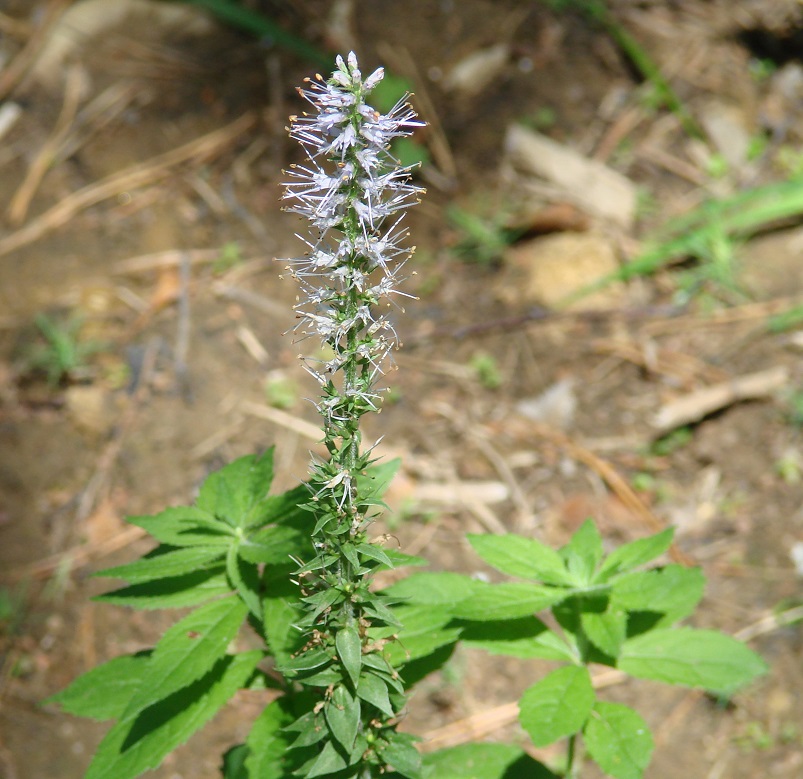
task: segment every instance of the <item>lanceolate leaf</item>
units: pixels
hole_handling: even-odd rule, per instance
[[[687,628],[654,630],[626,641],[624,641],[617,666],[632,676],[703,689],[723,695],[729,695],[767,671],[767,666],[763,659],[743,644],[730,637],[715,631]]]
[[[256,651],[223,658],[205,676],[142,712],[133,720],[125,718],[113,726],[99,746],[85,779],[133,779],[147,770],[157,767],[167,754],[185,741],[211,718],[246,681],[262,658],[262,652]]]
[[[135,655],[126,655],[115,658],[94,668],[76,679],[64,690],[51,697],[47,702],[57,703],[66,711],[72,714],[98,720],[117,719],[123,714],[131,698],[140,685],[150,658],[150,652],[145,652]]]
[[[361,669],[362,646],[360,637],[357,628],[353,624],[340,629],[337,633],[335,639],[336,647],[338,655],[342,664],[355,687],[358,683]]]
[[[574,534],[567,545],[561,549],[561,556],[565,559],[567,567],[575,583],[581,586],[589,585],[593,582],[597,567],[603,555],[602,541],[599,532],[593,522],[587,520]]]
[[[238,545],[232,545],[228,550],[226,562],[226,568],[229,579],[239,596],[260,624],[262,621],[262,605],[259,590],[259,575],[256,564],[241,559],[238,553]]]
[[[617,779],[640,779],[649,763],[654,747],[652,736],[646,722],[634,711],[625,705],[598,701],[586,725],[584,732],[585,744],[589,753],[606,774]]]
[[[419,572],[412,575],[386,589],[385,592],[398,599],[413,604],[444,605],[450,606],[459,602],[470,596],[472,587],[475,581],[469,577],[461,574],[446,572]]]
[[[196,573],[200,570],[208,570],[220,565],[225,550],[220,547],[188,547],[174,549],[166,546],[162,546],[135,562],[104,570],[94,574],[94,576],[122,579],[130,583],[139,583]]]
[[[512,576],[540,581],[548,584],[561,585],[572,585],[572,580],[559,553],[552,548],[534,539],[517,535],[478,535],[468,534],[468,541],[483,560],[501,572]]]
[[[420,779],[422,774],[422,764],[420,755],[414,745],[414,737],[409,734],[403,733],[393,730],[388,733],[389,743],[382,749],[381,757],[397,772],[408,779]]]
[[[288,760],[288,750],[295,737],[283,730],[295,720],[289,700],[284,696],[269,704],[262,712],[252,727],[246,742],[248,754],[245,760],[246,774],[251,779],[283,779],[291,773],[287,766]]]
[[[231,587],[226,576],[224,565],[221,561],[220,569],[216,567],[209,570],[203,570],[190,574],[131,585],[94,598],[93,600],[124,606],[143,609],[182,608],[198,604],[231,592]]]
[[[536,617],[529,616],[514,620],[503,620],[467,623],[460,636],[462,645],[470,648],[481,649],[493,654],[505,655],[524,659],[535,658],[573,662],[577,659],[572,650],[559,636],[548,628],[545,623]]]
[[[364,671],[360,678],[357,690],[357,696],[363,700],[371,704],[383,713],[390,717],[395,715],[394,711],[389,699],[388,690],[388,683],[377,675],[369,671]]]
[[[527,583],[512,583],[490,584],[474,580],[469,597],[452,607],[452,612],[456,618],[469,620],[488,620],[511,619],[527,616],[560,602],[568,593],[561,588],[550,587]]]
[[[654,535],[634,541],[617,548],[604,560],[598,576],[604,581],[616,574],[634,569],[655,559],[665,552],[671,544],[674,534],[674,528],[669,528]]]
[[[163,636],[155,648],[145,671],[147,682],[132,698],[121,721],[130,720],[143,709],[154,704],[195,681],[207,673],[224,655],[229,644],[239,630],[247,614],[247,608],[241,600],[229,597],[200,607],[171,627]]]
[[[595,700],[595,696],[588,670],[585,666],[567,666],[554,671],[526,690],[519,702],[519,719],[522,726],[528,733],[536,746],[546,746],[563,737],[571,735],[581,730],[589,715]]]
[[[232,528],[217,519],[208,512],[196,507],[172,507],[152,516],[128,517],[126,521],[144,529],[162,543],[175,547],[194,546],[227,546],[232,540]]]
[[[326,703],[324,709],[324,715],[331,734],[347,753],[351,753],[361,722],[361,704],[359,698],[352,696],[343,684],[336,686],[331,697]]]

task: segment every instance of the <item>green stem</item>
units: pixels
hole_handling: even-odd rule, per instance
[[[566,779],[576,779],[574,761],[575,763],[577,734],[574,734],[569,737],[567,749],[566,769],[565,773]]]

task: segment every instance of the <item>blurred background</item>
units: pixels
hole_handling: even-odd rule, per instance
[[[388,76],[372,99],[385,112],[406,92],[428,126],[393,150],[429,191],[407,219],[416,253],[408,265],[406,310],[393,313],[402,340],[383,412],[369,424],[384,456],[404,458],[383,523],[410,554],[425,551],[436,568],[472,571],[478,562],[460,539],[465,531],[524,532],[559,546],[590,515],[611,546],[674,524],[680,547],[710,580],[697,625],[722,629],[749,641],[773,665],[771,674],[724,707],[700,694],[641,683],[610,684],[609,699],[630,702],[651,723],[658,745],[649,777],[799,777],[803,769],[803,509],[803,366],[803,130],[803,8],[798,0],[311,0],[305,2],[213,0],[6,0],[0,6],[0,778],[81,777],[105,727],[68,717],[42,701],[88,668],[118,654],[149,647],[176,614],[125,611],[89,601],[109,586],[91,572],[133,559],[149,547],[125,517],[187,503],[206,474],[238,455],[277,445],[278,490],[299,483],[319,439],[312,383],[296,358],[309,344],[293,342],[295,288],[280,259],[304,253],[299,220],[281,211],[283,170],[303,156],[285,132],[287,117],[306,107],[294,90],[307,75],[330,72],[335,53],[357,52],[364,74],[383,64]],[[443,673],[417,690],[405,728],[423,737],[425,749],[489,737],[524,743],[513,716],[495,716],[549,666],[458,651]],[[152,774],[163,779],[217,777],[220,752],[243,738],[264,701],[245,692],[198,738]]]

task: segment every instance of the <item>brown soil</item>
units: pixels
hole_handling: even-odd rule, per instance
[[[417,296],[397,322],[405,344],[389,377],[393,399],[370,425],[386,456],[402,455],[405,464],[389,495],[395,513],[385,522],[407,551],[424,551],[436,568],[471,571],[478,565],[463,539],[465,531],[519,531],[559,544],[591,514],[611,545],[650,532],[650,517],[676,526],[679,548],[706,571],[709,589],[694,624],[744,635],[772,666],[770,673],[724,708],[696,693],[633,681],[606,687],[605,696],[630,703],[646,717],[658,741],[650,779],[797,777],[803,772],[803,635],[799,625],[777,626],[770,617],[801,602],[801,575],[791,555],[803,542],[803,446],[793,403],[800,398],[802,331],[767,329],[768,314],[801,301],[800,236],[792,223],[736,247],[736,280],[747,296],[704,282],[679,309],[680,272],[700,269],[692,262],[618,289],[605,309],[544,316],[519,247],[487,264],[458,258],[459,233],[446,216],[451,204],[485,217],[509,205],[502,144],[510,122],[523,122],[627,175],[650,204],[634,228],[619,230],[571,207],[571,192],[545,199],[564,203],[563,216],[540,213],[539,231],[593,226],[624,259],[638,251],[637,238],[703,199],[781,180],[799,163],[803,109],[803,71],[793,48],[803,25],[797,2],[610,2],[615,16],[650,52],[694,116],[735,116],[720,157],[684,131],[674,114],[650,107],[650,85],[639,83],[614,43],[579,13],[550,11],[548,2],[357,2],[282,4],[280,21],[311,39],[358,50],[365,69],[381,62],[410,79],[436,128],[423,137],[433,156],[426,200],[409,219],[417,250],[406,289]],[[122,518],[188,502],[206,473],[239,455],[277,445],[280,490],[304,478],[316,415],[305,398],[316,391],[298,362],[292,335],[295,289],[274,258],[301,253],[295,218],[280,212],[281,170],[298,155],[283,133],[287,115],[302,109],[293,89],[315,66],[217,27],[192,37],[149,18],[131,18],[85,41],[73,54],[80,112],[104,92],[121,100],[97,133],[78,113],[65,138],[77,143],[47,168],[23,219],[0,228],[0,646],[0,778],[80,777],[105,729],[40,703],[97,662],[152,645],[172,615],[128,612],[89,601],[105,587],[91,572],[137,557],[149,543],[131,534]],[[420,686],[405,727],[428,738],[447,724],[513,701],[545,668],[459,651],[444,673]],[[56,128],[69,91],[66,64],[48,87],[26,77],[8,86],[22,114],[0,143],[0,205],[4,212]],[[665,402],[714,384],[773,367],[786,368],[783,388],[750,401],[729,402],[657,453],[651,420]],[[220,752],[243,739],[261,701],[243,694],[199,737],[152,775],[164,779],[217,777]],[[125,185],[58,218],[52,209],[83,187],[205,135],[248,114],[253,120],[229,139],[139,185]],[[55,388],[32,368],[39,313],[76,330],[79,343],[101,345]],[[49,5],[10,0],[0,16],[0,62],[18,58]],[[501,62],[485,60],[492,77],[473,94],[448,88],[453,66],[500,43],[508,45]],[[576,408],[533,423],[520,408],[559,383]],[[766,143],[763,155],[714,175],[741,131]],[[646,512],[626,507],[605,466],[636,487]],[[290,406],[268,421],[253,413],[279,392],[290,392]],[[525,743],[514,723],[485,735]],[[143,267],[125,261],[158,253],[164,265]],[[334,8],[353,7],[345,28],[335,23]],[[778,69],[774,76],[758,73],[770,57]],[[188,280],[181,277],[181,255],[191,263]]]

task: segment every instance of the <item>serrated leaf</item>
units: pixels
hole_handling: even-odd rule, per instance
[[[190,685],[143,711],[133,720],[124,718],[112,727],[98,748],[85,779],[133,779],[147,770],[157,767],[168,753],[183,743],[212,717],[247,680],[263,656],[262,652],[256,651],[222,658],[210,672]]]
[[[438,649],[455,643],[460,635],[460,627],[446,627],[452,617],[445,612],[425,606],[401,606],[393,610],[403,627],[399,634],[399,640],[391,642],[383,650],[383,655],[393,666],[399,666],[428,656]],[[372,635],[380,633],[384,631],[373,631]],[[392,634],[392,629],[388,629],[387,634]]]
[[[461,619],[482,621],[487,620],[513,619],[527,616],[560,602],[567,596],[565,589],[527,583],[509,583],[493,584],[477,581],[473,581],[470,597],[456,604],[452,609],[454,616]]]
[[[674,528],[670,527],[660,533],[628,543],[616,549],[604,560],[597,577],[601,581],[607,581],[611,576],[634,569],[659,557],[670,547],[674,536]]]
[[[147,686],[143,687],[132,697],[121,721],[129,720],[141,711],[188,685],[204,675],[225,655],[227,647],[239,630],[247,614],[245,603],[236,598],[226,598],[202,606],[189,614],[167,630],[154,649],[145,672],[148,682]]]
[[[355,687],[358,683],[361,671],[362,645],[358,630],[355,625],[348,625],[337,631],[335,638],[336,650],[341,663]]]
[[[593,521],[587,520],[574,534],[568,543],[560,550],[560,554],[566,562],[566,566],[574,582],[580,586],[587,586],[593,583],[597,567],[601,560],[603,555],[602,539]]]
[[[514,620],[475,622],[467,624],[460,635],[461,644],[469,648],[484,650],[492,654],[504,655],[526,659],[536,658],[574,662],[576,658],[569,646],[537,617],[528,616]]]
[[[654,743],[647,723],[634,711],[625,705],[599,701],[594,705],[594,710],[586,725],[584,732],[585,745],[590,755],[605,773],[616,779],[640,779],[649,764],[654,747]]]
[[[46,702],[59,704],[63,710],[75,715],[102,721],[121,717],[133,695],[141,684],[150,658],[150,651],[133,655],[126,655],[115,658],[96,667],[74,680],[67,688],[48,699]]]
[[[219,567],[222,561],[224,549],[220,547],[187,547],[174,549],[163,545],[135,562],[99,571],[92,576],[122,579],[130,583],[140,583],[190,574]]]
[[[611,600],[614,606],[631,611],[642,611],[655,612],[671,615],[671,622],[677,621],[692,613],[702,597],[705,584],[704,573],[698,568],[689,568],[673,564],[660,569],[625,574],[612,583]]]
[[[234,527],[245,528],[252,524],[252,511],[267,497],[273,478],[273,451],[272,447],[261,457],[250,455],[240,458],[209,475],[201,487],[196,503],[199,508]]]
[[[415,573],[385,589],[384,592],[399,600],[408,601],[412,604],[443,605],[451,606],[469,597],[474,580],[462,574],[446,572],[423,572]]]
[[[196,605],[231,592],[231,587],[226,576],[224,566],[219,569],[203,570],[187,575],[127,586],[96,597],[91,600],[142,609],[155,609],[182,608]]]
[[[228,546],[232,541],[232,529],[209,513],[197,507],[170,507],[156,515],[127,517],[126,521],[142,528],[162,543],[175,547],[198,546]]]
[[[554,671],[525,691],[519,702],[519,721],[536,746],[546,746],[563,737],[574,734],[581,730],[593,707],[595,696],[588,670],[585,666],[567,666]]]
[[[288,568],[275,568],[262,575],[267,593],[262,599],[264,635],[272,654],[279,665],[287,661],[303,642],[303,634],[294,627],[302,615],[299,588],[290,581]]]
[[[688,628],[655,630],[627,640],[623,644],[617,665],[621,669],[632,676],[703,689],[726,696],[746,685],[767,671],[767,666],[762,658],[743,644],[732,638],[716,631]]]
[[[288,765],[288,751],[293,740],[284,729],[295,721],[291,703],[285,696],[274,701],[265,707],[253,725],[246,741],[248,752],[245,762],[248,778],[253,779],[284,779],[289,774]]]
[[[241,559],[238,553],[238,545],[232,545],[228,551],[226,561],[226,569],[230,582],[240,598],[246,605],[253,616],[261,623],[263,615],[262,610],[262,604],[259,592],[259,573],[255,564]]]
[[[390,717],[394,717],[395,712],[390,702],[388,692],[388,686],[387,682],[375,674],[368,671],[361,674],[357,690],[357,696],[372,705],[380,711]]]
[[[565,564],[559,553],[552,548],[535,539],[512,534],[506,535],[468,534],[467,538],[478,555],[487,563],[501,572],[512,576],[540,581],[555,585],[569,585],[573,583]]]
[[[339,684],[334,689],[331,697],[324,706],[324,715],[330,732],[337,742],[345,749],[347,753],[351,753],[361,722],[361,704],[359,698],[352,696],[343,684]]]
[[[610,607],[604,613],[583,612],[581,616],[581,625],[586,635],[597,648],[612,658],[616,658],[625,639],[627,631],[628,615],[624,610]]]
[[[312,548],[309,535],[293,527],[283,526],[273,526],[250,532],[240,543],[238,552],[242,558],[252,563],[281,564],[286,564],[292,555],[298,557],[305,556]]]
[[[426,779],[557,779],[557,775],[525,753],[521,748],[504,744],[485,743],[481,744],[468,744],[425,754],[423,758]]]
[[[415,739],[409,734],[390,731],[388,742],[381,751],[382,758],[397,772],[408,779],[421,779],[422,773],[422,763],[420,754],[414,745]]]

